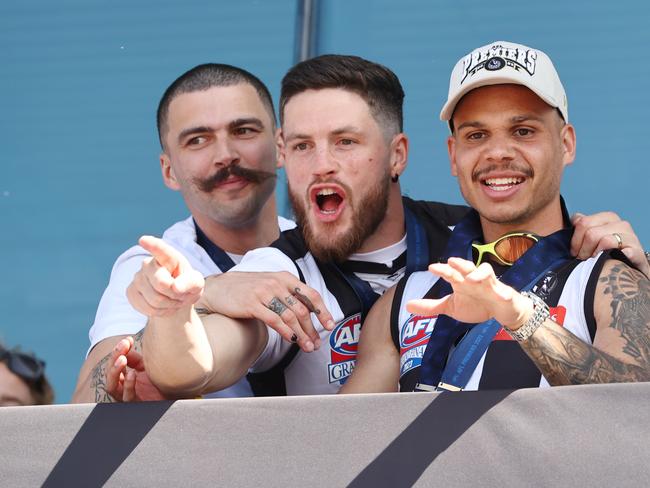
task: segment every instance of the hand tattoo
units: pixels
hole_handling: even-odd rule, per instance
[[[312,302],[306,295],[302,294],[299,287],[294,287],[294,295],[309,311],[314,313],[319,316],[320,310],[315,308],[314,304]]]

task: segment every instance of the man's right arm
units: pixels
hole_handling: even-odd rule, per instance
[[[223,389],[235,383],[245,375],[264,349],[268,338],[266,326],[257,320],[234,319],[218,314],[198,315],[192,305],[181,308],[173,315],[151,317],[144,332],[144,352],[145,368],[152,383],[164,394],[176,398],[192,398],[204,393]]]
[[[160,239],[145,235],[139,242],[153,257],[144,261],[141,270],[137,272],[127,290],[127,297],[134,308],[149,317],[143,340],[144,350],[144,366],[153,384],[165,394],[176,397],[188,397],[228,386],[243,377],[268,344],[269,334],[266,324],[287,341],[297,341],[306,352],[311,352],[317,345],[310,341],[300,322],[307,322],[312,329],[310,313],[314,313],[325,327],[331,329],[334,323],[319,294],[289,273],[231,272],[212,277],[210,290],[203,276],[194,270],[184,256]],[[199,308],[205,316],[199,317],[194,306],[200,300]],[[215,300],[206,300],[211,294]]]
[[[153,257],[144,261],[140,271],[136,273],[126,293],[130,303],[138,311],[149,316],[143,337],[144,369],[152,383],[163,393],[172,397],[192,397],[208,391],[220,390],[234,383],[244,376],[266,345],[268,337],[266,326],[257,320],[234,319],[215,313],[198,316],[193,304],[202,296],[205,283],[203,276],[192,268],[183,255],[161,240],[151,237],[143,237],[139,242]]]

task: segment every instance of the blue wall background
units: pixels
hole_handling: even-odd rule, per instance
[[[0,283],[0,338],[11,345],[20,344],[44,357],[61,403],[69,400],[88,345],[87,333],[115,257],[144,233],[158,234],[186,214],[181,198],[161,185],[154,114],[160,95],[174,78],[196,64],[212,61],[240,65],[264,79],[277,100],[280,79],[293,62],[297,0],[253,1],[169,1],[27,0],[0,4],[0,220],[4,226],[0,238],[3,279]],[[447,128],[437,117],[446,96],[448,77],[455,60],[473,48],[497,39],[517,41],[545,50],[556,63],[569,97],[570,117],[578,132],[578,159],[565,175],[564,192],[571,210],[589,212],[611,209],[632,221],[643,243],[650,246],[650,222],[645,209],[650,170],[647,161],[646,113],[650,107],[649,3],[639,1],[597,2],[582,0],[535,3],[512,1],[368,1],[322,0],[317,51],[356,54],[386,64],[400,76],[406,90],[405,125],[411,140],[410,166],[402,181],[406,192],[415,197],[461,203],[455,180],[449,174],[445,142]],[[284,187],[278,197],[284,203]]]

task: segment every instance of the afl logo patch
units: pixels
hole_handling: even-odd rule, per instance
[[[422,359],[436,322],[437,315],[427,316],[411,315],[402,326],[400,332],[400,378],[412,370],[421,365]]]
[[[490,59],[485,63],[485,69],[488,71],[496,71],[502,69],[506,64],[505,60],[503,58],[499,57],[494,57]]]
[[[333,329],[329,336],[330,354],[330,362],[328,366],[329,383],[337,382],[342,385],[352,373],[355,365],[361,326],[361,318],[360,314],[356,314],[343,320]]]
[[[400,349],[403,351],[407,350],[419,345],[426,345],[429,339],[435,323],[437,316],[426,316],[412,315],[405,323],[402,327],[400,338]]]

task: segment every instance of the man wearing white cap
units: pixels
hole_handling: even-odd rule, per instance
[[[355,372],[343,388],[343,392],[437,390],[450,391],[650,380],[650,280],[629,265],[621,252],[622,236],[611,234],[619,248],[582,261],[572,258],[568,246],[573,232],[559,189],[564,167],[574,161],[576,142],[575,130],[568,122],[568,106],[564,89],[550,58],[539,50],[507,42],[496,42],[473,51],[458,62],[452,72],[448,99],[440,118],[448,122],[452,133],[447,142],[453,176],[457,176],[463,197],[474,209],[454,229],[441,263],[431,265],[428,272],[416,272],[379,300],[365,321]]]

